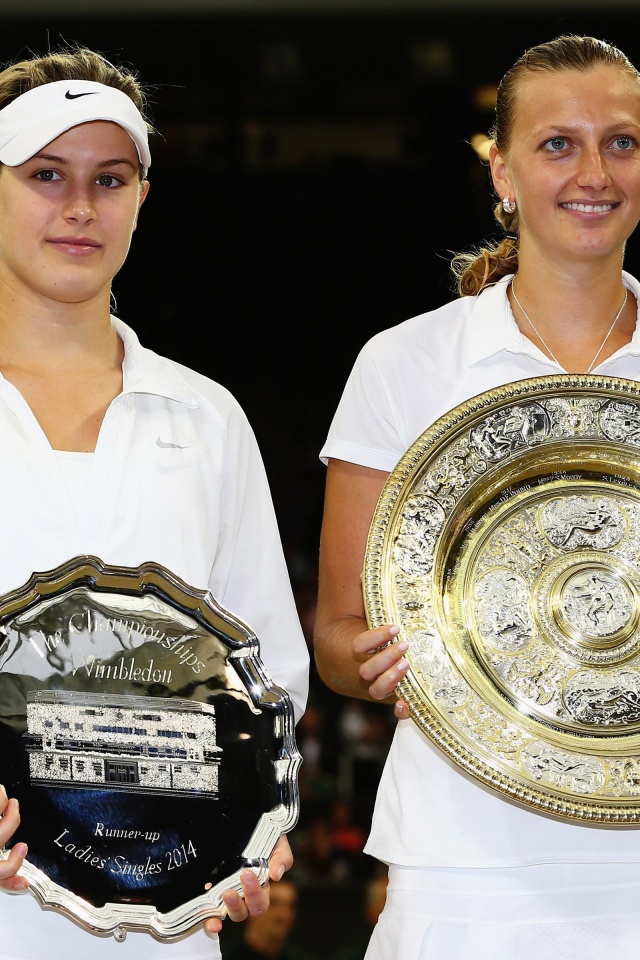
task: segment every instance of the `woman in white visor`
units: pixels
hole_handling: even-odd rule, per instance
[[[260,655],[274,682],[289,693],[297,720],[305,707],[308,679],[308,654],[296,611],[263,464],[251,429],[237,401],[220,384],[143,348],[132,329],[110,313],[112,280],[124,263],[140,211],[150,189],[147,174],[151,162],[143,91],[132,71],[112,65],[96,52],[74,47],[10,65],[0,73],[0,521],[4,544],[0,554],[0,596],[25,584],[34,571],[50,571],[75,556],[93,556],[110,565],[134,567],[149,561],[162,565],[193,588],[210,591],[220,604],[252,627],[260,641]],[[134,957],[201,960],[220,956],[217,917],[181,941],[160,941],[145,933],[131,933],[123,943],[89,933],[58,912],[42,909],[19,870],[27,853],[28,824],[20,821],[17,803],[0,788],[0,847],[7,846],[0,864],[0,960],[44,960],[62,955],[68,960]],[[267,909],[268,891],[251,871],[242,871],[244,897],[231,890],[224,897],[230,918],[238,921]],[[285,835],[280,837],[270,861],[270,879],[278,879],[293,861]]]

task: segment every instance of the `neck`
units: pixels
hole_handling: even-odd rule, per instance
[[[637,314],[637,304],[633,296],[628,296],[623,308],[626,290],[622,280],[621,262],[614,269],[598,270],[593,263],[589,271],[563,273],[556,269],[547,270],[542,278],[537,271],[525,266],[520,268],[509,291],[509,298],[513,314],[520,331],[547,355],[555,358],[566,371],[572,373],[584,373],[589,371],[630,341],[635,329]]]
[[[62,303],[31,296],[17,296],[0,283],[0,370],[8,365],[33,368],[54,366],[59,372],[68,369],[98,369],[112,364],[120,342],[111,324],[109,306],[109,290],[102,291],[100,296],[91,301],[79,303]]]

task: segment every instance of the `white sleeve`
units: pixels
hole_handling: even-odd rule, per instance
[[[240,407],[234,404],[228,419],[220,510],[221,521],[219,541],[209,586],[215,598],[227,609],[243,620],[256,633],[260,646],[260,659],[275,682],[287,691],[293,702],[297,722],[305,709],[309,682],[309,654],[295,604],[264,464],[252,429]]]
[[[392,382],[386,382],[380,355],[382,343],[379,336],[369,341],[361,350],[350,373],[329,430],[327,439],[319,454],[325,464],[330,457],[385,471],[390,472],[408,446]]]

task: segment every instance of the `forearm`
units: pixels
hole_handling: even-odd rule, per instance
[[[315,662],[321,679],[332,690],[343,695],[360,699],[395,703],[394,689],[408,667],[402,657],[408,645],[393,643],[399,629],[390,624],[368,629],[361,585],[361,575],[371,517],[387,475],[379,471],[333,460],[329,463],[321,541],[319,586],[314,637]]]
[[[317,625],[314,634],[314,651],[315,661],[319,676],[328,687],[336,693],[361,699],[372,700],[367,684],[359,674],[359,668],[367,658],[354,652],[354,639],[368,628],[364,618],[356,617],[345,617],[321,625]]]
[[[321,679],[335,692],[355,698],[392,704],[396,702],[395,688],[406,672],[408,665],[404,657],[408,645],[404,642],[394,643],[399,629],[392,625],[384,625],[369,631],[365,618],[355,617],[342,618],[317,627],[314,640],[317,667]]]

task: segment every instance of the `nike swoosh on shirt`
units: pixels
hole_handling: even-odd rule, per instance
[[[73,94],[68,90],[65,94],[65,99],[75,99],[89,95],[96,95],[99,91],[92,91],[84,92]]]
[[[180,445],[175,443],[163,441],[159,436],[156,440],[156,445],[161,448],[187,449],[190,445]]]

